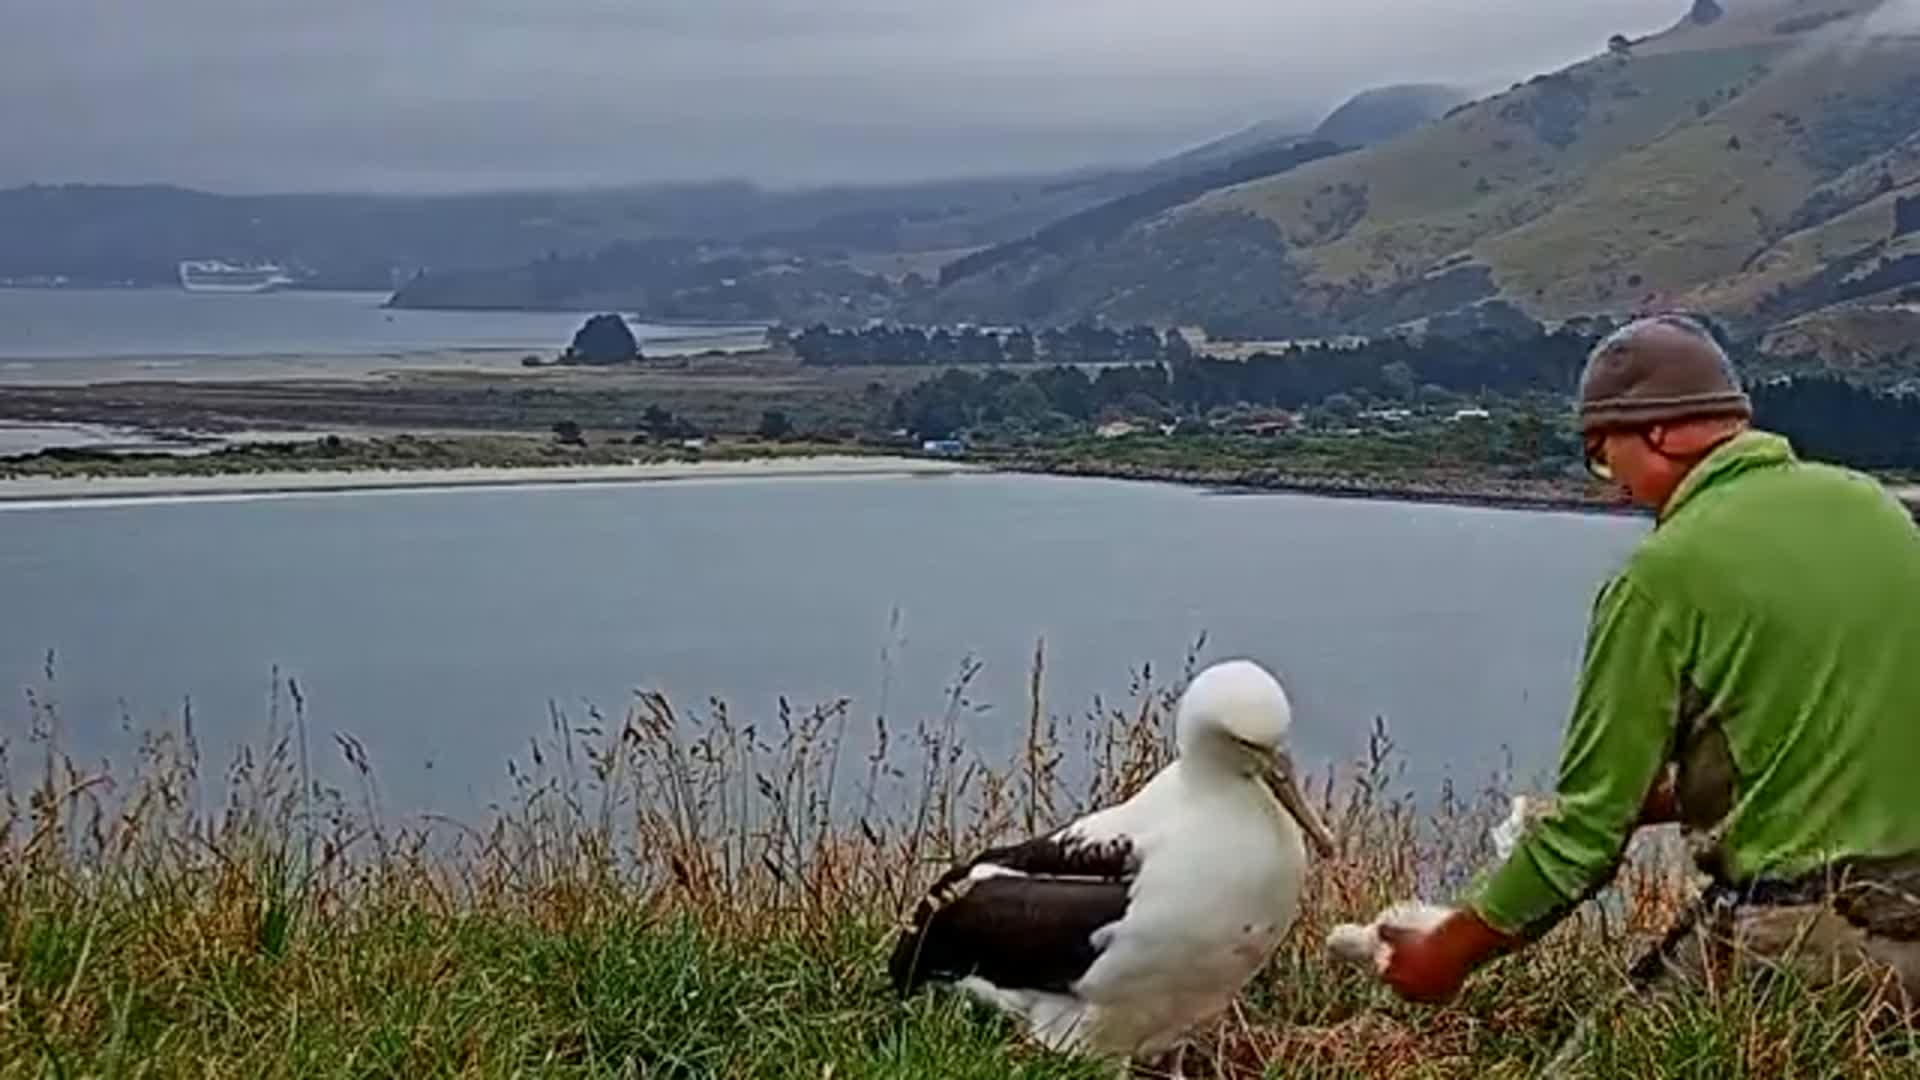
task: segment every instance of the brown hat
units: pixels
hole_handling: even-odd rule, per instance
[[[1579,411],[1582,431],[1644,426],[1714,416],[1752,418],[1752,407],[1725,351],[1701,324],[1685,316],[1663,315],[1632,322],[1603,340],[1592,352],[1581,379]]]

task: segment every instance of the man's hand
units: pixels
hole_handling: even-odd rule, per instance
[[[1455,998],[1473,969],[1517,943],[1491,927],[1471,911],[1462,908],[1433,930],[1424,932],[1386,925],[1379,927],[1380,938],[1389,946],[1389,963],[1381,978],[1406,1000],[1428,1004],[1443,1004]]]

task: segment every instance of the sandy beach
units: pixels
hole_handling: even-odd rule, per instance
[[[0,505],[20,506],[109,500],[125,501],[408,490],[424,490],[569,485],[612,485],[674,481],[819,477],[948,475],[978,470],[962,463],[909,458],[845,455],[728,461],[656,463],[631,465],[259,473],[198,476],[177,475],[87,478],[26,477],[0,480]]]
[[[206,355],[131,356],[87,358],[20,358],[0,360],[0,386],[45,387],[81,387],[112,383],[175,382],[265,382],[316,379],[368,380],[403,371],[506,373],[520,371],[525,349],[447,349],[416,352],[355,355],[301,354],[241,356]]]

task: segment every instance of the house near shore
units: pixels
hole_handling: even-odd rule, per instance
[[[1256,437],[1269,438],[1285,434],[1299,426],[1300,418],[1297,414],[1284,411],[1262,410],[1251,415],[1243,415],[1229,419],[1218,426],[1229,433]]]
[[[1294,425],[1291,420],[1261,420],[1241,425],[1238,429],[1240,433],[1253,436],[1266,438],[1275,437],[1291,430]]]

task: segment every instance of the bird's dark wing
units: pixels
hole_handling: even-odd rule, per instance
[[[1066,992],[1096,960],[1100,951],[1092,939],[1095,932],[1124,916],[1138,863],[1132,843],[1124,839],[1087,842],[1067,832],[989,851],[943,875],[917,907],[893,950],[888,969],[895,989],[904,996],[928,981],[952,981],[976,975],[1002,988]]]

